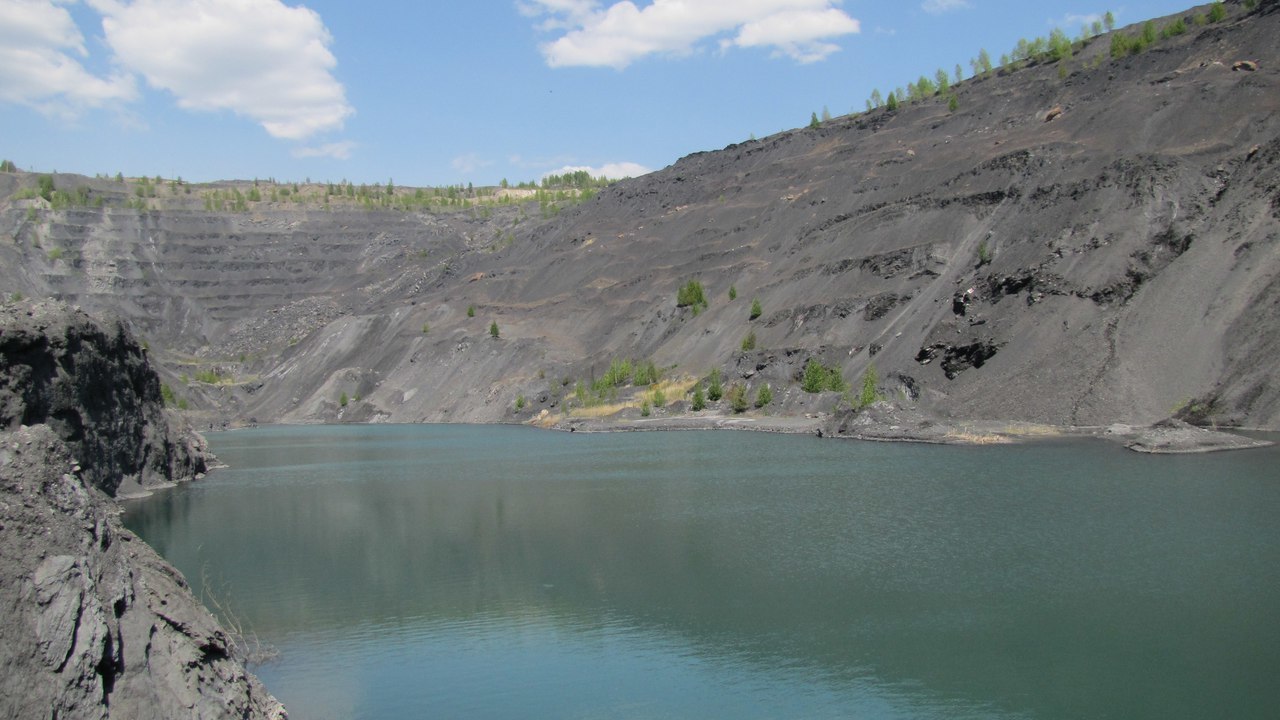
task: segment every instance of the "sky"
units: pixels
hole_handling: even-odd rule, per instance
[[[941,68],[970,75],[969,60],[985,48],[995,61],[1021,39],[1045,36],[1057,26],[1072,36],[1110,9],[1119,26],[1186,10],[1188,0],[1043,0],[542,0],[392,1],[380,0],[0,0],[0,155],[25,170],[180,177],[191,182],[262,178],[423,186],[516,183],[575,168],[617,178],[660,169],[686,155],[805,125],[812,114],[860,112],[873,89],[886,93]]]

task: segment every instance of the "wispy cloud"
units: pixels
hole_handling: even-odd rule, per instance
[[[562,175],[573,172],[586,171],[593,177],[605,177],[611,179],[620,179],[632,177],[638,177],[652,172],[652,170],[640,164],[632,162],[615,162],[606,164],[596,167],[576,165],[567,165],[543,174],[544,177],[548,175]]]
[[[272,137],[299,141],[323,132],[340,129],[354,111],[345,98],[345,90],[332,73],[337,61],[328,48],[332,39],[318,14],[304,7],[292,7],[276,0],[88,0],[88,4],[102,14],[105,39],[120,67],[144,78],[151,87],[172,93],[181,108],[198,111],[231,111],[257,121]]]
[[[494,164],[492,160],[484,158],[476,153],[469,153],[455,157],[451,162],[451,167],[456,171],[465,175],[471,175],[481,170]]]
[[[300,159],[311,158],[331,158],[341,160],[349,159],[356,146],[355,142],[347,141],[329,143],[316,146],[304,146],[295,148],[292,152],[293,156]]]
[[[839,50],[834,38],[860,32],[860,22],[836,7],[836,0],[740,0],[736,2],[691,2],[687,0],[655,0],[642,8],[627,0],[604,7],[591,0],[527,0],[518,4],[523,15],[544,18],[539,28],[563,34],[540,47],[549,67],[592,66],[621,68],[650,55],[687,55],[696,51],[701,43],[719,38],[720,49],[770,47],[774,53],[804,63],[818,61]]]
[[[940,14],[956,10],[968,9],[972,7],[972,3],[967,0],[925,0],[920,7],[927,13],[932,14]]]

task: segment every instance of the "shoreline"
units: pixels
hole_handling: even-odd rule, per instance
[[[1261,448],[1275,445],[1279,439],[1260,439],[1241,434],[1247,432],[1277,434],[1273,431],[1253,428],[1207,429],[1169,418],[1143,427],[1120,422],[1107,425],[1074,426],[1022,421],[958,420],[927,416],[919,412],[881,403],[859,412],[816,413],[801,415],[728,415],[718,412],[697,415],[676,414],[659,417],[560,417],[536,416],[519,422],[437,423],[406,423],[402,424],[446,424],[516,425],[560,432],[585,433],[714,431],[720,430],[802,435],[851,440],[964,446],[1007,445],[1062,438],[1095,438],[1116,443],[1133,452],[1155,455],[1192,454]],[[240,425],[232,423],[204,432],[218,432],[270,425],[306,425],[326,423],[257,423]]]

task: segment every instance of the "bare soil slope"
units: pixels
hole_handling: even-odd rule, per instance
[[[121,208],[29,212],[30,201],[9,201],[0,212],[0,286],[32,295],[54,294],[123,317],[151,340],[170,384],[209,420],[308,421],[501,421],[561,412],[575,381],[600,376],[614,357],[652,359],[672,373],[699,376],[719,367],[730,382],[772,385],[780,412],[828,410],[834,401],[799,392],[798,374],[811,355],[840,368],[852,382],[874,363],[883,391],[930,413],[962,418],[1075,425],[1148,424],[1179,410],[1192,421],[1280,429],[1280,391],[1274,359],[1280,346],[1280,13],[1273,1],[1249,9],[1232,2],[1224,22],[1197,26],[1138,55],[1112,60],[1105,35],[1062,63],[1042,63],[958,84],[954,112],[942,97],[857,115],[688,157],[649,176],[614,184],[592,200],[548,218],[529,205],[453,214],[329,211],[262,202],[241,213],[209,212],[190,205],[152,211]],[[710,307],[699,313],[676,305],[677,288],[695,277],[706,287]],[[216,382],[196,382],[200,370],[217,372]],[[15,189],[31,178],[0,178]],[[764,312],[748,319],[754,297]],[[756,350],[740,349],[754,331]]]

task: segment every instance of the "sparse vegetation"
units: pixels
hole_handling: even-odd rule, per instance
[[[498,324],[494,320],[489,327],[489,333],[491,337],[496,339],[500,337],[500,332]]]
[[[518,394],[515,403],[515,410],[518,412],[523,410],[526,405],[526,397],[522,394]]]
[[[707,398],[713,402],[719,401],[723,395],[723,389],[719,368],[713,368],[708,379],[707,394]]]
[[[754,404],[757,409],[763,408],[772,402],[772,392],[771,388],[767,383],[758,388]]]
[[[475,305],[469,305],[466,312],[468,318],[474,318],[476,313],[476,309]]]
[[[739,383],[735,383],[728,389],[727,396],[730,406],[734,413],[741,413],[746,411],[749,405],[746,385]]]
[[[743,339],[741,345],[741,350],[745,352],[750,351],[755,349],[757,340],[754,330],[748,333]]]
[[[344,408],[349,404],[349,399],[347,394],[345,391],[341,393],[339,400],[339,407]]]
[[[805,367],[802,382],[802,390],[808,393],[816,393],[827,391],[843,392],[847,389],[847,385],[843,378],[839,368],[825,366],[815,358],[810,358]]]
[[[982,239],[979,243],[977,251],[978,253],[978,259],[977,268],[991,263],[993,257],[991,249],[986,239]]]
[[[694,279],[689,281],[677,292],[677,307],[692,307],[696,315],[699,310],[709,306],[702,284],[698,280]]]
[[[736,286],[731,285],[728,292],[728,296],[730,301],[736,300],[737,295]]]
[[[696,385],[693,391],[693,394],[691,402],[691,409],[694,411],[700,411],[705,409],[706,405],[706,400],[701,385]]]
[[[758,298],[752,300],[752,303],[749,316],[749,320],[755,320],[761,316],[762,312],[762,307]]]
[[[868,365],[863,375],[861,386],[861,390],[857,399],[857,404],[858,408],[864,408],[885,398],[880,394],[878,388],[878,373],[874,363]]]

